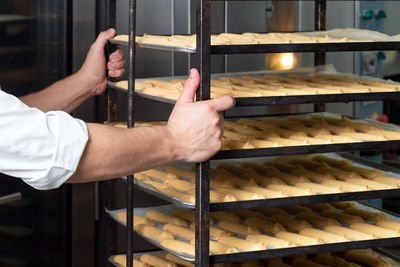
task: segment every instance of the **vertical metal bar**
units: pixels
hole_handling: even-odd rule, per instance
[[[209,266],[209,173],[210,161],[199,163],[196,164],[196,207],[195,211],[196,215],[196,225],[195,229],[196,235],[196,253],[195,257],[196,261],[196,267],[204,267]]]
[[[326,30],[326,0],[316,0],[315,3],[315,30],[318,31],[322,31]],[[326,53],[322,52],[316,52],[314,56],[314,66],[323,65],[326,63]],[[314,111],[319,112],[325,111],[325,104],[318,103],[314,105]]]
[[[117,114],[116,91],[116,90],[109,88],[108,87],[107,94],[107,119],[109,123],[112,123],[118,121]],[[106,17],[107,21],[105,25],[109,28],[115,28],[116,26],[116,0],[106,0]],[[106,58],[108,58],[109,54],[113,52],[117,49],[115,45],[108,43],[106,47]]]
[[[196,217],[196,253],[195,258],[197,267],[204,267],[209,266],[209,191],[210,187],[209,174],[210,161],[200,163],[196,164],[196,207],[195,211]],[[197,51],[198,67],[201,75],[200,86],[196,96],[198,101],[210,99],[210,74],[211,68],[210,59],[210,34],[211,28],[210,19],[211,5],[210,0],[197,0],[198,3],[196,12],[197,18],[196,22],[197,42]]]
[[[134,102],[135,104],[135,66],[136,30],[136,0],[129,0],[129,44],[128,48],[129,52],[128,67],[128,128],[133,128],[135,119],[134,115],[135,109]],[[127,179],[127,245],[127,260],[126,267],[133,267],[134,240],[133,231],[133,219],[134,197],[134,184],[133,175],[129,175]]]
[[[362,70],[360,62],[361,62],[361,53],[363,52],[359,52],[355,51],[357,52],[353,52],[353,73],[356,75],[362,75]],[[361,4],[359,0],[355,1],[354,2],[354,12],[355,10],[354,17],[354,28],[359,29],[360,27]],[[358,103],[353,103],[352,106],[352,115],[355,117],[358,109]]]
[[[354,12],[355,10],[354,17],[354,28],[359,29],[360,27],[360,22],[361,8],[360,4],[361,5],[360,1],[354,1]],[[353,52],[354,56],[354,60],[353,73],[357,75],[361,75],[361,67],[360,63],[359,65],[361,52]]]
[[[101,220],[100,225],[105,228],[105,234],[105,238],[107,242],[104,246],[108,245],[108,249],[105,256],[101,255],[102,259],[102,264],[104,264],[103,261],[107,263],[107,258],[116,251],[116,224],[112,222],[111,218],[103,212],[103,216],[104,220]],[[115,209],[116,205],[116,180],[111,180],[109,181],[101,182],[102,191],[104,195],[101,199],[100,205],[107,207],[109,209]],[[117,112],[116,95],[116,91],[108,87],[107,94],[107,119],[108,123],[112,123],[117,121]],[[106,0],[103,2],[105,5],[105,20],[106,20],[104,24],[107,28],[116,27],[116,0]],[[117,48],[111,44],[107,44],[106,49],[106,53],[107,59],[109,54],[113,52]],[[104,230],[104,229],[100,229],[100,231]]]
[[[171,35],[174,35],[175,33],[175,0],[172,0],[170,1],[171,5]],[[175,52],[171,52],[171,76],[175,76]]]
[[[108,123],[112,123],[117,121],[117,113],[116,94],[116,90],[115,90],[108,88],[107,93],[107,117]],[[106,0],[106,15],[108,21],[106,22],[107,28],[116,27],[116,0]],[[107,52],[107,55],[115,50],[116,48],[115,46],[109,43],[108,43],[106,48]]]
[[[315,31],[322,31],[326,30],[326,0],[316,0],[315,3]],[[315,52],[315,65],[318,65],[325,64],[325,53],[321,52],[317,52],[316,54]]]
[[[225,1],[224,4],[224,32],[227,33],[228,33],[228,15],[229,1]],[[224,73],[227,73],[228,71],[228,56],[226,53],[224,56]]]
[[[192,21],[192,17],[191,13],[192,9],[192,1],[188,0],[187,3],[187,12],[188,16],[187,27],[187,34],[191,34],[192,32],[192,26],[191,28]],[[189,74],[192,65],[191,64],[192,58],[191,60],[192,55],[188,53],[187,56],[187,66],[188,72]]]

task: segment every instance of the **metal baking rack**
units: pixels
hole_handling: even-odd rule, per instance
[[[227,254],[211,255],[210,258],[210,263],[216,263],[231,262],[235,261],[265,259],[273,257],[280,257],[309,254],[315,254],[327,252],[335,252],[349,250],[370,248],[379,247],[385,247],[388,243],[392,246],[400,245],[400,237],[396,237],[394,238],[383,238],[368,240],[324,244],[318,245],[283,248],[276,249],[272,248],[265,250]],[[186,261],[194,262],[196,258],[192,255],[182,253],[163,247],[158,240],[150,238],[138,232],[136,233],[149,242],[158,247]],[[171,205],[166,205],[162,206],[145,208],[135,208],[134,213],[144,217],[148,210],[157,210],[169,214],[178,207]],[[356,203],[359,208],[373,212],[378,212],[383,213],[391,219],[398,222],[400,218],[392,213],[381,210],[362,203]],[[126,209],[119,210],[107,211],[113,219],[126,228],[126,223],[117,218],[117,214],[126,211]]]
[[[215,211],[252,209],[266,207],[274,207],[320,203],[334,202],[356,200],[363,200],[375,198],[387,198],[399,196],[399,189],[390,189],[388,190],[374,190],[354,192],[327,194],[319,194],[306,196],[302,196],[256,200],[242,201],[228,202],[210,203],[210,211]],[[388,175],[390,176],[398,175],[400,180],[400,170],[389,166],[373,162],[359,158],[347,153],[341,153],[339,154],[327,154],[326,156],[335,158],[336,159],[346,159],[351,160],[353,164],[358,163],[356,166],[380,170],[387,173],[392,173]],[[182,208],[193,209],[195,208],[195,204],[181,200],[161,192],[151,185],[136,179],[135,180],[135,184],[140,190],[150,194]],[[260,163],[269,158],[253,158],[249,161]],[[175,165],[184,168],[187,164],[179,163]],[[221,161],[212,161],[211,165],[217,165]],[[229,160],[225,160],[224,163],[235,163],[235,161]]]
[[[359,101],[371,101],[395,99],[400,99],[400,92],[375,92],[373,93],[358,93],[336,94],[297,95],[289,96],[243,97],[239,98],[235,98],[236,106],[249,106],[272,105],[295,104],[318,103],[346,102]],[[304,75],[315,73],[317,69],[313,67],[313,69],[298,70],[281,72],[273,71],[244,72],[234,73],[212,74],[210,78],[217,79],[221,77],[234,77],[249,76],[278,75],[284,76],[291,73],[306,74]],[[146,94],[139,90],[134,91],[138,96],[160,102],[171,104],[175,104],[176,100],[163,97]],[[335,72],[330,65],[318,66],[318,67],[318,71],[323,71],[323,73],[330,73],[340,75],[346,75],[344,74]],[[186,76],[172,76],[168,77],[150,78],[153,79],[163,81],[168,81],[176,79],[186,79]],[[109,81],[108,86],[122,92],[127,93],[127,89],[117,86],[116,82]],[[380,79],[378,80],[388,82],[391,84],[400,84],[390,81]],[[147,79],[136,79],[137,82],[141,82]],[[362,78],[371,79],[366,77]]]
[[[196,98],[198,101],[210,99],[211,54],[216,54],[302,52],[315,52],[314,61],[316,66],[325,64],[325,52],[332,51],[400,50],[400,42],[381,42],[298,44],[243,45],[210,46],[211,22],[211,0],[196,0],[197,9],[196,30],[197,36],[196,55],[201,78],[200,85]],[[227,255],[209,256],[209,226],[208,221],[210,208],[209,197],[209,174],[210,160],[196,164],[196,203],[195,207],[196,221],[196,235],[195,266],[205,267],[212,263],[245,259],[258,259],[270,256],[279,256],[360,248],[367,248],[381,246],[389,244],[394,245],[400,243],[400,238],[321,245],[313,247],[303,247],[280,250],[271,250]],[[128,70],[128,127],[134,127],[135,72],[136,44],[136,0],[129,0],[129,15]],[[389,142],[370,142],[362,144],[341,145],[332,145],[320,148],[316,146],[308,150],[304,147],[295,148],[298,153],[304,153],[366,149],[383,149],[396,144]],[[99,227],[104,230],[105,237],[99,240],[106,248],[100,251],[101,255],[108,258],[116,249],[116,226],[104,212],[100,217]],[[101,205],[105,207],[112,207],[116,205],[116,181],[100,183],[100,193]],[[98,5],[104,14],[103,28],[116,27],[116,0],[98,0],[102,3]],[[315,0],[315,31],[326,31],[326,0]],[[117,122],[117,101],[115,88],[109,86],[107,98],[108,123]],[[213,158],[264,156],[267,150],[263,149],[259,150],[252,150],[222,151]],[[126,233],[127,267],[132,267],[134,247],[133,226],[128,223]],[[133,221],[133,192],[134,182],[133,175],[129,175],[127,179],[127,221]],[[260,99],[259,105],[269,104],[298,103],[300,98],[284,97],[275,99],[277,102],[267,99]],[[315,111],[325,111],[325,101],[321,98],[308,99],[302,99],[303,103],[314,102]],[[268,150],[272,154],[294,154],[281,148]],[[353,101],[363,99],[348,95],[347,99],[343,98],[336,101]],[[239,105],[254,105],[253,100],[243,99],[243,103],[239,99]],[[111,52],[116,48],[116,44],[110,42],[106,51]],[[159,47],[152,45],[152,49],[168,49],[165,47]],[[368,94],[372,97],[380,95]]]

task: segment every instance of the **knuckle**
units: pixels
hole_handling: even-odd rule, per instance
[[[212,120],[212,124],[214,127],[218,127],[220,123],[220,119],[218,115],[217,117],[216,117]]]
[[[219,151],[220,149],[221,151],[222,145],[222,141],[219,139],[216,144],[215,147],[215,152],[214,150],[215,153]]]
[[[214,112],[215,109],[214,108],[211,104],[207,103],[205,106],[206,113],[207,112],[211,112],[209,113]]]

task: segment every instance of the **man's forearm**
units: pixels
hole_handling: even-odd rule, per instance
[[[53,84],[47,88],[41,91],[20,98],[26,105],[37,108],[45,112],[57,110],[61,110],[70,113],[87,99],[94,94],[93,93],[90,87],[83,77],[81,77],[79,73],[70,76],[64,79]]]
[[[79,183],[110,179],[130,174],[164,164],[172,161],[179,160],[179,151],[175,146],[166,127],[142,127],[131,129],[123,129],[96,124],[88,124],[89,136],[89,141],[83,154],[76,172],[68,181],[70,183]]]
[[[88,124],[89,140],[75,173],[68,181],[72,183],[87,182],[115,178],[169,163],[173,161],[201,162],[208,159],[220,150],[222,146],[222,130],[223,116],[219,113],[234,106],[234,98],[227,96],[221,97],[206,101],[194,102],[194,97],[200,81],[199,73],[193,69],[181,95],[177,101],[166,126],[152,127],[141,127],[130,129],[124,129],[96,124]]]

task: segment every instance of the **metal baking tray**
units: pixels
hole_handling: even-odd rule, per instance
[[[166,51],[181,52],[192,53],[196,53],[196,48],[183,46],[175,46],[163,45],[144,43],[136,43],[136,46],[139,47],[151,49],[162,50]],[[128,41],[110,39],[109,42],[113,44],[128,46]]]
[[[285,43],[246,45],[211,45],[211,54],[227,54],[272,53],[295,52],[324,52],[347,51],[366,51],[389,50],[400,50],[400,42],[394,41],[378,41],[374,42],[352,42],[340,43],[336,42],[330,43]],[[196,48],[184,46],[175,46],[151,44],[141,43],[137,43],[137,47],[178,52],[196,53]],[[128,45],[128,41],[115,40],[111,39],[110,42],[114,44],[123,45]]]
[[[274,207],[318,203],[344,201],[355,200],[361,200],[378,198],[399,197],[400,195],[400,189],[390,189],[388,190],[375,190],[356,192],[352,192],[329,194],[323,194],[304,196],[266,199],[242,201],[228,202],[210,203],[210,211],[236,210],[243,209],[249,209],[265,207]],[[377,169],[382,171],[389,176],[400,179],[400,170],[396,168],[373,162],[368,161],[364,159],[359,158],[347,153],[335,154],[334,152],[329,154],[322,154],[325,156],[337,159],[346,159],[351,160],[354,166]],[[165,200],[178,206],[190,209],[195,209],[195,203],[186,202],[163,193],[151,185],[135,179],[135,186],[142,191],[150,194],[161,199]],[[216,167],[217,164],[224,162],[233,164],[243,162],[239,159],[233,159],[235,160],[215,161],[211,161],[211,167]],[[271,158],[253,158],[245,160],[248,161],[259,163]],[[185,163],[175,163],[176,166],[188,169],[189,164]]]
[[[337,94],[305,95],[283,96],[253,97],[245,97],[235,98],[236,106],[248,106],[271,105],[294,104],[317,103],[345,102],[360,101],[373,101],[395,99],[400,98],[400,92],[375,92],[373,93],[359,93]],[[212,79],[217,79],[223,77],[234,77],[249,76],[280,75],[284,76],[291,73],[295,73],[308,75],[316,72],[317,71],[324,73],[339,75],[349,75],[355,77],[360,77],[352,74],[338,73],[332,65],[324,65],[322,66],[307,68],[300,68],[288,71],[268,71],[246,72],[215,74],[210,75]],[[171,104],[175,104],[176,100],[158,96],[154,96],[143,93],[138,89],[134,92],[141,97],[157,101]],[[169,81],[175,79],[187,79],[187,76],[175,76],[173,77],[168,77],[150,78],[153,79],[163,81]],[[126,89],[117,86],[116,83],[108,81],[110,87],[122,92],[127,93]],[[391,81],[363,76],[362,79],[383,81],[393,84],[400,84],[395,82]],[[147,79],[136,79],[137,83]]]
[[[17,201],[22,199],[22,194],[19,192],[16,193],[7,195],[0,197],[0,205],[2,205],[12,202]]]
[[[306,154],[318,153],[339,152],[351,151],[384,150],[397,149],[400,145],[400,140],[396,140],[392,141],[370,141],[366,142],[330,144],[316,145],[294,146],[250,149],[230,150],[222,150],[216,153],[211,159],[212,160],[255,157],[287,155]],[[352,119],[352,121],[361,123],[374,124],[379,126],[386,130],[400,132],[400,126],[388,123],[384,123],[370,119]],[[307,118],[313,115],[325,116],[339,119],[346,116],[327,112],[316,112],[318,113],[313,113],[298,115]],[[278,118],[283,118],[287,115],[281,116],[274,116]]]
[[[400,265],[400,260],[399,256],[392,253],[392,252],[385,249],[379,248],[375,248],[377,249],[372,249],[380,256],[385,257],[391,260]],[[166,253],[166,252],[158,250],[156,251],[151,251],[147,252],[135,253],[134,256],[135,259],[139,259],[141,255],[145,254],[149,254],[163,258],[165,257]],[[113,261],[111,257],[108,258],[109,262],[114,266],[119,267],[121,266],[119,265]],[[125,256],[127,254],[115,254],[117,255],[112,255],[115,256],[121,255]]]
[[[258,53],[272,53],[295,52],[328,52],[351,51],[365,51],[388,50],[398,50],[400,47],[400,42],[385,42],[356,42],[350,43],[313,43],[279,44],[271,44],[249,45],[225,45],[211,46],[211,54],[240,54],[249,53],[253,54]]]
[[[34,18],[30,16],[17,15],[11,14],[1,14],[0,17],[0,24],[17,24],[22,22],[26,22],[31,20]]]
[[[386,238],[370,240],[335,243],[307,246],[303,246],[287,248],[262,250],[263,251],[245,252],[216,255],[210,255],[210,263],[217,263],[239,261],[254,259],[265,259],[273,257],[281,257],[298,255],[315,254],[327,252],[334,252],[357,249],[374,248],[391,246],[395,246],[400,245],[400,237],[394,238]],[[195,256],[183,253],[178,253],[169,249],[167,249],[161,246],[159,241],[154,239],[149,238],[139,233],[137,234],[151,243],[167,252],[172,254],[184,260],[191,262],[195,262]],[[143,216],[149,210],[158,210],[168,214],[172,214],[172,211],[178,207],[171,205],[166,205],[164,206],[146,208],[135,208],[133,213]],[[391,220],[400,222],[400,218],[392,214],[370,206],[358,202],[354,203],[360,208],[374,212],[381,212],[388,216]],[[126,210],[122,209],[121,210],[107,211],[112,218],[124,226],[127,224],[117,219],[117,214]],[[185,239],[175,238],[178,240],[183,240]],[[161,227],[159,224],[157,227]]]
[[[150,254],[156,256],[158,256],[164,258],[165,254],[166,255],[165,251],[159,250],[155,251],[153,251],[137,253],[134,253],[134,259],[138,259],[144,254]],[[108,259],[108,260],[113,266],[120,267],[117,263],[112,260],[111,256]],[[117,255],[112,255],[112,256],[116,256],[121,255],[126,256],[126,254],[115,254]]]
[[[136,208],[134,209],[134,213],[145,217],[145,213],[150,209],[157,210],[167,213],[172,214],[172,211],[176,209],[178,207],[174,205],[166,205],[162,206],[146,208]],[[181,259],[193,262],[195,258],[191,255],[183,253],[177,253],[174,251],[167,248],[161,248],[165,251],[181,258]],[[110,217],[125,227],[126,227],[126,223],[121,221],[117,218],[117,214],[121,212],[126,211],[126,209],[113,210],[111,211],[106,209],[106,212],[109,213]],[[157,240],[148,237],[138,232],[136,232],[137,234],[149,242],[158,247],[160,247],[160,242]],[[183,240],[185,239],[175,238],[178,240]]]

